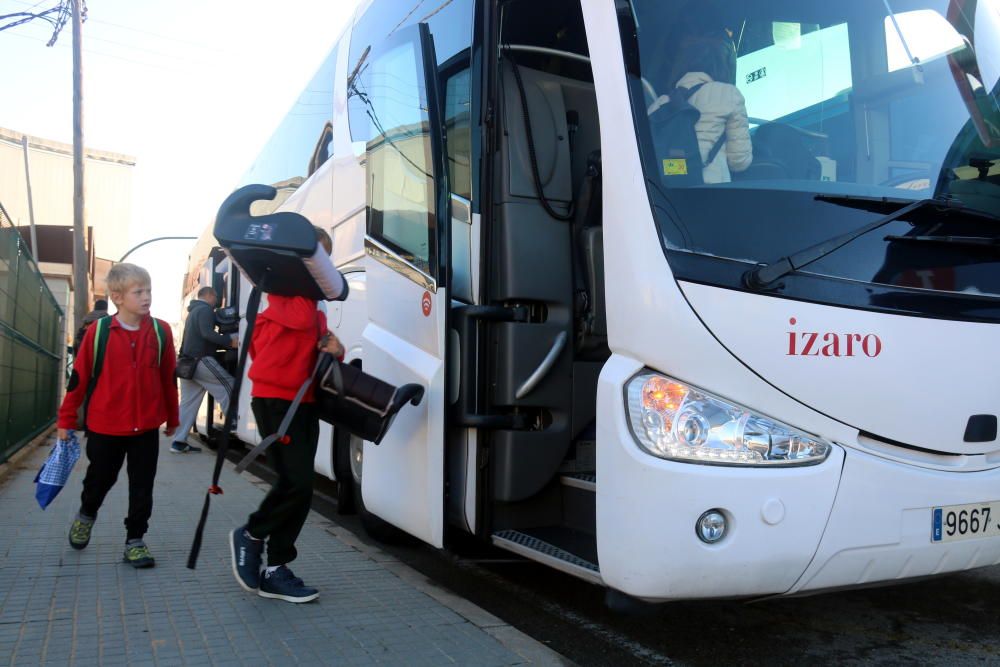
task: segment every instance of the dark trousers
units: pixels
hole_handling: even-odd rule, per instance
[[[295,543],[309,513],[313,491],[314,463],[318,443],[319,423],[315,405],[301,403],[286,433],[290,440],[287,445],[276,441],[267,450],[268,459],[278,477],[256,512],[250,515],[246,530],[256,539],[267,539],[267,565],[274,566],[286,564],[294,560],[297,554]],[[253,398],[251,403],[261,438],[276,433],[291,401],[268,398]]]
[[[158,430],[154,429],[131,436],[112,436],[91,432],[87,434],[86,452],[89,462],[83,485],[80,513],[86,516],[96,517],[106,495],[115,483],[123,463],[127,460],[127,472],[129,483],[129,504],[127,516],[124,521],[128,539],[140,539],[146,532],[153,505],[153,488],[157,465],[159,442]]]

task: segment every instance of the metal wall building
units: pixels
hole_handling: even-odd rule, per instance
[[[77,326],[72,317],[74,287],[72,272],[73,220],[73,146],[28,135],[28,158],[38,249],[30,248],[29,211],[22,133],[0,128],[0,201],[3,207],[0,225],[0,463],[52,422],[62,393],[66,345],[70,345]],[[135,160],[132,156],[86,148],[85,153],[85,219],[87,226],[89,301],[106,296],[104,278],[110,265],[129,249]]]
[[[0,463],[53,423],[62,385],[62,366],[64,345],[62,341],[63,313],[23,240],[0,202]]]

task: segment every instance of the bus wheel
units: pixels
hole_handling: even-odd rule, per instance
[[[388,544],[401,544],[409,541],[409,536],[404,532],[373,514],[366,509],[362,495],[362,486],[364,443],[361,438],[351,435],[349,448],[350,458],[350,472],[353,483],[354,504],[365,532],[371,537],[377,541]]]
[[[354,514],[356,510],[354,495],[355,485],[351,469],[350,435],[335,426],[333,440],[333,468],[336,479],[337,514],[341,515]]]

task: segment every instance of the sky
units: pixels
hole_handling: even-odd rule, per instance
[[[353,13],[359,0],[284,0],[280,3],[251,0],[221,2],[217,0],[89,0],[83,34],[84,136],[88,148],[125,153],[136,158],[130,242],[132,246],[152,237],[170,235],[198,236],[213,220],[219,204],[230,193],[314,73]],[[55,141],[72,143],[72,31],[67,24],[54,47],[45,47],[52,31],[47,22],[38,20],[0,33],[0,126]],[[181,283],[193,241],[165,241],[151,244],[133,253],[128,260],[149,268],[153,281],[153,314],[172,322],[180,319]],[[55,6],[58,0],[0,0],[0,15]]]

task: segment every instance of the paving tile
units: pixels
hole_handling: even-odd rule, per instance
[[[127,479],[123,473],[103,504],[89,547],[79,553],[68,546],[65,533],[76,512],[86,461],[82,459],[65,489],[43,515],[34,506],[32,476],[47,452],[44,448],[0,487],[0,604],[0,665],[16,664],[132,666],[310,664],[365,665],[515,665],[525,661],[483,631],[335,536],[326,520],[312,512],[298,543],[300,556],[293,566],[296,573],[323,593],[318,603],[299,606],[268,600],[241,590],[231,576],[227,534],[256,507],[267,488],[234,473],[228,463],[221,481],[226,495],[214,497],[197,570],[186,569],[187,554],[214,460],[210,454],[161,457],[147,542],[158,563],[150,570],[135,571],[120,562],[127,505]]]

